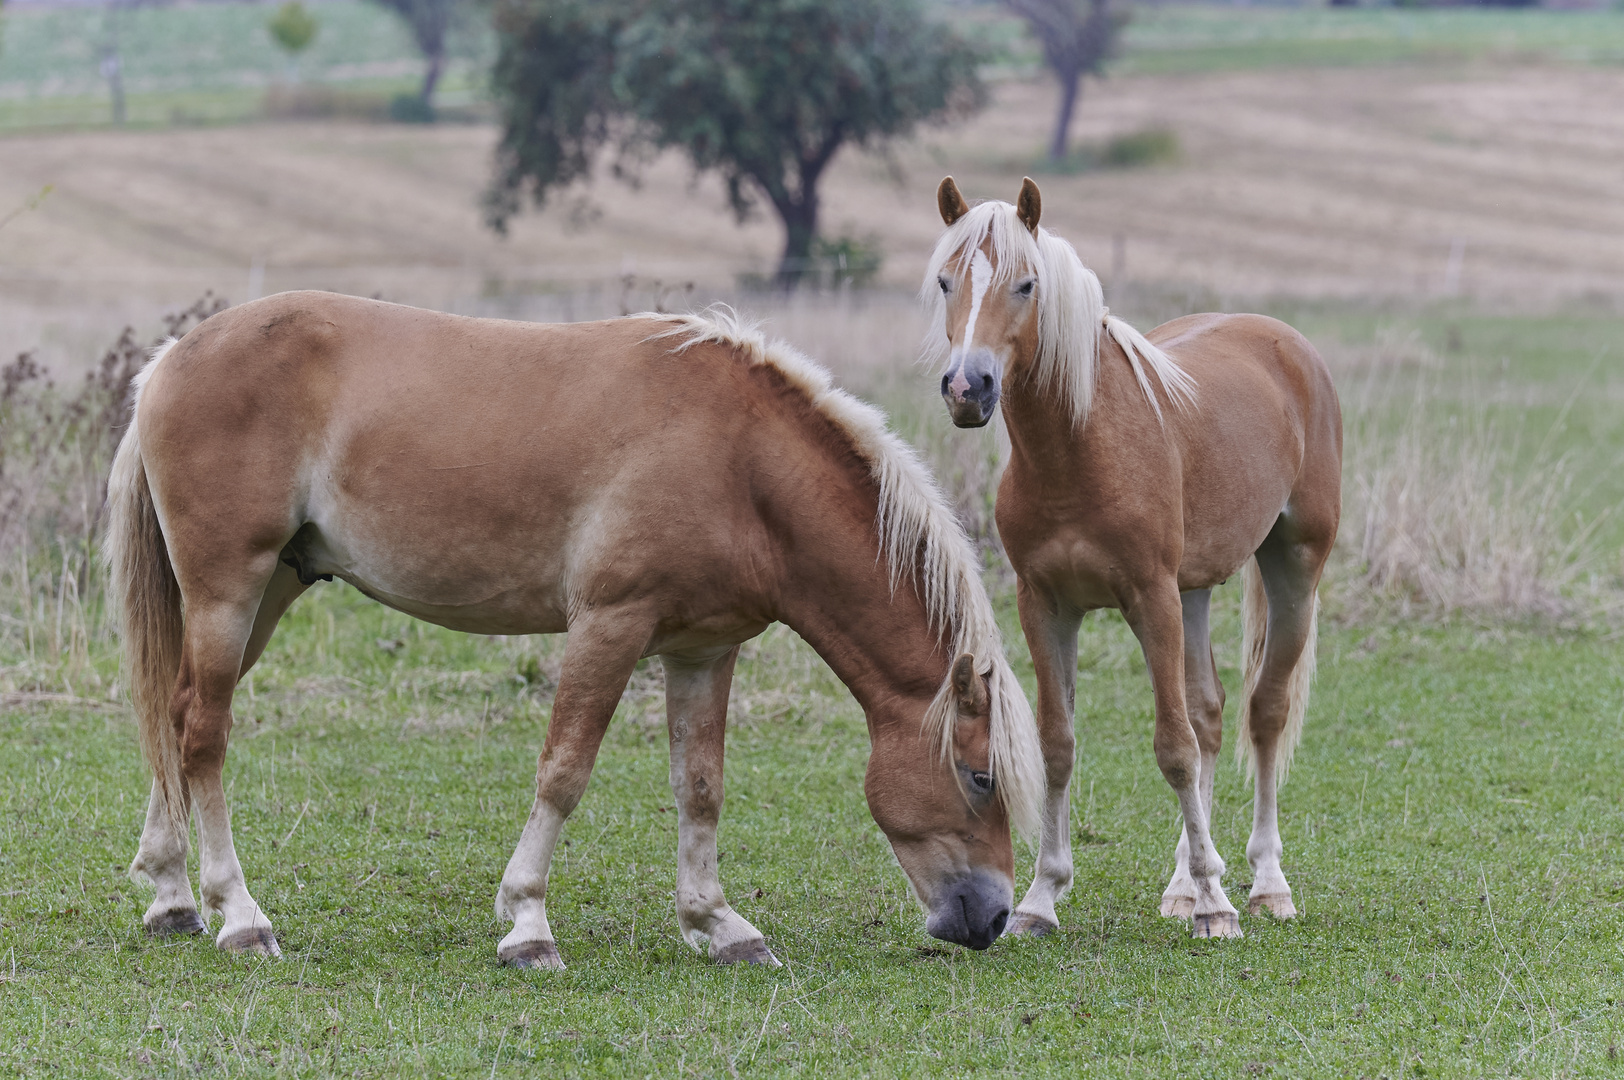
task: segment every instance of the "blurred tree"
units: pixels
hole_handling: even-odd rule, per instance
[[[443,73],[447,52],[448,35],[458,11],[459,0],[377,0],[381,5],[393,11],[405,22],[426,62],[424,78],[420,91],[417,115],[400,118],[428,120],[433,118],[432,99],[437,84]],[[404,112],[396,107],[397,114]]]
[[[1128,11],[1113,8],[1108,0],[1004,0],[1006,5],[1025,20],[1040,43],[1046,63],[1060,83],[1061,98],[1049,150],[1050,160],[1057,162],[1065,160],[1069,152],[1069,131],[1082,76],[1086,74],[1100,74],[1106,61],[1114,56],[1120,32],[1130,19]]]
[[[267,23],[267,30],[280,48],[288,55],[290,77],[293,82],[298,80],[298,56],[313,42],[319,27],[317,21],[304,7],[300,0],[286,0]]]
[[[504,123],[495,176],[486,197],[487,221],[501,232],[527,192],[538,207],[552,190],[589,177],[598,151],[615,143],[614,174],[631,177],[655,150],[679,148],[699,172],[715,171],[725,183],[730,207],[742,222],[764,198],[784,225],[785,241],[777,281],[789,288],[807,272],[818,224],[820,179],[839,150],[846,145],[881,147],[919,125],[979,108],[985,95],[977,74],[979,52],[950,29],[928,17],[916,0],[497,0],[496,20],[500,49],[492,80]]]

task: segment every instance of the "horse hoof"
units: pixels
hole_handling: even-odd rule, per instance
[[[782,964],[767,947],[762,939],[753,939],[733,943],[713,954],[711,958],[716,964],[729,965],[744,963],[757,966],[778,967]]]
[[[1017,911],[1010,919],[1004,930],[1004,936],[1013,936],[1044,937],[1058,930],[1058,923],[1038,914]]]
[[[206,930],[206,925],[195,908],[177,907],[168,910],[143,922],[148,935],[154,937],[162,937],[199,934]]]
[[[222,950],[239,955],[257,955],[269,958],[278,958],[282,955],[275,936],[270,927],[250,927],[219,938],[216,943]]]
[[[565,965],[554,941],[530,941],[499,950],[499,958],[503,964],[520,969],[563,970]]]
[[[1283,920],[1292,918],[1297,914],[1290,893],[1250,897],[1248,903],[1248,914],[1255,915],[1266,909],[1277,919]]]
[[[1243,936],[1239,921],[1238,913],[1232,911],[1192,915],[1192,938],[1239,938]]]
[[[1190,920],[1194,914],[1195,898],[1188,896],[1164,896],[1161,902],[1160,913],[1163,917]]]

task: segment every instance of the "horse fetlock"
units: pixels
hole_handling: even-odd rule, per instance
[[[762,933],[752,924],[724,903],[719,907],[677,912],[683,938],[697,951],[706,953],[713,961],[724,964],[745,963],[778,966],[778,962],[767,948]]]
[[[1226,895],[1217,876],[1194,878],[1196,895],[1191,916],[1193,938],[1229,938],[1242,936],[1238,912]]]

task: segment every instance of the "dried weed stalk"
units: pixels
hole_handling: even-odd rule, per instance
[[[88,658],[93,621],[85,610],[99,608],[100,589],[93,552],[95,530],[101,516],[112,457],[128,421],[131,381],[157,345],[228,305],[208,293],[189,308],[163,318],[164,333],[152,343],[141,342],[129,327],[78,384],[62,386],[27,352],[0,369],[0,636],[9,654],[26,656],[21,682],[59,684],[76,679],[101,682]]]
[[[1350,597],[1354,611],[1396,604],[1403,615],[1469,613],[1495,618],[1582,621],[1598,613],[1600,597],[1591,588],[1599,562],[1592,540],[1604,517],[1586,520],[1580,509],[1586,501],[1571,458],[1552,451],[1565,429],[1565,411],[1536,447],[1526,450],[1519,421],[1497,420],[1488,409],[1469,400],[1463,413],[1454,414],[1426,384],[1419,384],[1394,431],[1391,411],[1357,399],[1348,404],[1342,547],[1351,557]]]

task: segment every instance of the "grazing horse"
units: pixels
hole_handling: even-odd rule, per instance
[[[1241,936],[1239,917],[1220,886],[1224,867],[1209,834],[1213,778],[1221,741],[1223,697],[1208,636],[1209,591],[1244,567],[1244,688],[1237,755],[1256,780],[1253,826],[1246,852],[1254,873],[1248,906],[1286,919],[1296,913],[1282,868],[1276,798],[1302,727],[1314,662],[1318,580],[1337,533],[1340,507],[1341,417],[1329,372],[1311,345],[1289,325],[1258,315],[1200,314],[1179,318],[1143,335],[1105,309],[1100,284],[1068,243],[1040,227],[1041,197],[1028,178],[1015,205],[989,201],[970,209],[950,176],[937,191],[946,231],[935,248],[922,288],[946,364],[941,390],[955,425],[977,428],[1001,405],[1011,447],[997,496],[996,521],[1018,580],[1019,610],[1038,676],[1038,721],[1049,786],[1035,880],[1011,921],[1010,932],[1044,933],[1057,927],[1055,903],[1073,879],[1067,792],[1073,765],[1077,633],[1082,615],[1096,608],[1119,608],[1142,645],[1155,695],[1154,753],[1184,815],[1174,874],[1162,898],[1161,914],[1192,919],[1194,936]]]
[[[138,378],[134,418],[114,460],[109,559],[144,752],[156,778],[134,866],[158,887],[144,922],[153,933],[203,931],[186,871],[188,817],[197,814],[203,909],[224,917],[215,944],[231,952],[279,954],[269,920],[250,894],[234,849],[222,779],[234,688],[260,655],[283,612],[313,582],[335,576],[394,609],[463,632],[508,635],[569,631],[562,671],[537,769],[536,799],[495,897],[498,916],[514,922],[497,953],[514,966],[562,967],[544,907],[550,860],[565,820],[582,797],[604,733],[638,659],[659,654],[665,667],[672,785],[678,813],[677,918],[684,938],[719,962],[776,963],[760,932],[727,904],[717,875],[726,707],[739,644],[781,620],[809,641],[864,707],[872,742],[866,798],[940,938],[983,949],[1002,932],[1014,897],[1011,826],[1036,832],[1044,782],[1034,719],[1005,658],[973,550],[917,457],[884,427],[884,416],[832,386],[825,371],[719,312],[706,316],[643,316],[590,324],[541,325],[468,318],[310,291],[270,297],[220,313],[160,350]]]

